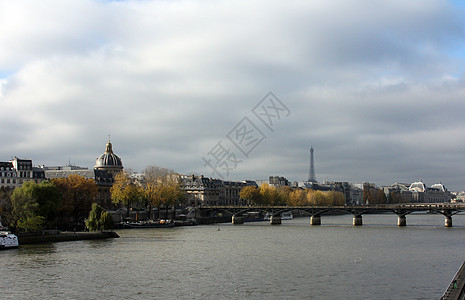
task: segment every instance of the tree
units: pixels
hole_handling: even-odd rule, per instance
[[[261,198],[260,190],[257,187],[253,186],[247,186],[242,188],[239,194],[240,198],[246,201],[249,205],[252,204],[257,204],[261,202],[260,198]]]
[[[293,190],[291,187],[287,186],[282,186],[277,189],[278,193],[278,196],[274,204],[276,205],[283,206],[288,204],[290,196],[290,194]]]
[[[150,216],[152,206],[158,207],[158,215],[162,204],[166,209],[171,206],[175,209],[176,204],[184,200],[185,194],[182,190],[179,183],[180,181],[179,175],[174,172],[173,170],[157,166],[147,166],[144,171],[143,191],[149,216]]]
[[[158,192],[160,195],[162,203],[166,210],[165,218],[167,218],[167,214],[168,208],[173,207],[173,219],[175,216],[176,205],[184,200],[186,194],[182,190],[179,183],[180,179],[178,175],[168,175],[160,181],[158,188]]]
[[[14,231],[21,229],[27,231],[34,231],[43,228],[45,217],[38,215],[39,209],[39,205],[34,194],[34,190],[37,185],[34,181],[30,181],[25,183],[20,187],[16,188],[11,196],[11,213],[8,226]]]
[[[98,192],[98,189],[93,179],[85,179],[84,177],[77,175],[71,175],[67,178],[52,179],[52,183],[56,185],[62,196],[62,201],[58,212],[61,213],[62,221],[65,219],[72,219],[73,223],[77,224],[88,216],[89,211],[91,210],[92,204],[95,200]]]
[[[1,220],[3,225],[12,223],[12,211],[11,196],[13,192],[13,190],[9,188],[4,187],[0,187],[0,212]]]
[[[376,196],[372,197],[370,204],[383,204],[387,203],[387,198],[383,190],[384,189],[379,189],[376,194]]]
[[[339,191],[333,191],[335,190],[331,191],[328,191],[324,193],[325,195],[325,203],[323,204],[330,206],[341,206],[345,204],[345,197],[343,193]]]
[[[289,195],[289,200],[288,205],[293,206],[302,206],[307,204],[307,199],[306,201],[307,193],[307,192],[301,189],[296,189],[292,191],[291,191]]]
[[[258,204],[265,205],[272,205],[276,202],[278,198],[278,194],[277,189],[273,186],[268,185],[270,184],[263,183],[260,187],[261,201],[262,202]]]
[[[114,229],[115,226],[114,221],[111,215],[106,211],[103,211],[100,218],[101,227],[102,225],[102,230],[105,230]]]
[[[89,214],[89,218],[86,221],[86,225],[89,229],[91,231],[103,230],[112,229],[114,228],[114,223],[112,218],[110,214],[104,210],[101,206],[96,203],[92,203],[92,209]]]
[[[61,195],[56,185],[49,181],[45,181],[35,185],[35,190],[34,188],[33,194],[38,204],[38,215],[43,216],[45,223],[47,227],[51,228],[55,222],[57,216],[58,210],[61,204]]]
[[[143,191],[139,183],[132,179],[127,172],[123,171],[116,175],[112,188],[110,189],[111,197],[113,203],[118,204],[122,204],[126,205],[127,211],[127,217],[129,217],[130,210],[131,206],[134,202],[140,202],[143,197]]]
[[[389,203],[400,203],[404,202],[402,200],[401,193],[396,191],[393,191],[389,193]]]
[[[316,206],[325,205],[327,205],[326,200],[325,194],[321,191],[317,190],[318,191],[315,191],[308,193],[307,198],[309,203],[308,204]]]

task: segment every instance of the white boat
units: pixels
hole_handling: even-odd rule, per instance
[[[281,220],[289,220],[293,219],[293,216],[291,211],[286,211],[288,212],[282,212],[281,215]],[[264,216],[264,220],[270,220],[270,219],[272,215],[271,213],[266,213],[265,218]]]
[[[0,234],[0,249],[11,249],[16,248],[20,245],[19,244],[17,236],[9,232],[5,231],[1,231]]]
[[[293,215],[291,211],[289,211],[281,213],[281,220],[289,220],[293,219]]]

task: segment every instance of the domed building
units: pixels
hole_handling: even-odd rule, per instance
[[[89,169],[85,167],[74,166],[70,164],[66,166],[48,166],[50,167],[43,166],[41,167],[45,174],[45,178],[49,179],[58,178],[67,178],[71,175],[78,175],[85,178],[94,180],[98,189],[97,202],[105,208],[111,208],[115,205],[112,204],[110,190],[114,182],[115,175],[123,170],[122,160],[117,155],[113,153],[112,145],[110,141],[107,142],[105,152],[97,158],[93,169]]]
[[[428,188],[422,181],[418,182],[415,182],[410,185],[409,189],[412,193],[412,201],[420,203],[436,203],[451,202],[452,195],[445,187],[444,185],[440,184],[435,184]]]
[[[104,153],[97,158],[94,168],[94,178],[98,188],[98,193],[97,200],[100,204],[106,208],[108,208],[112,206],[110,191],[114,181],[116,175],[123,170],[123,166],[122,161],[117,155],[113,153],[112,145],[110,139],[106,145],[106,149]]]
[[[123,165],[121,160],[117,155],[113,153],[111,141],[108,141],[105,152],[97,158],[96,163],[94,167],[94,170],[100,170],[105,171],[113,177],[118,173],[122,171],[123,169]]]

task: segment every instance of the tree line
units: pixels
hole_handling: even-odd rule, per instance
[[[240,197],[245,200],[251,205],[267,205],[286,206],[284,205],[293,206],[306,206],[310,205],[317,206],[337,206],[345,204],[345,198],[343,192],[333,191],[321,191],[309,189],[294,189],[288,186],[279,187],[277,188],[264,183],[260,187],[252,186],[247,186],[241,189],[240,193]]]
[[[167,215],[168,209],[172,208],[174,212],[176,205],[181,204],[185,198],[185,194],[180,185],[180,175],[176,173],[172,170],[156,166],[149,166],[144,171],[144,176],[142,180],[132,178],[130,172],[122,171],[116,175],[114,183],[110,191],[112,202],[116,204],[120,204],[126,206],[127,218],[132,207],[141,208],[147,212],[149,219],[153,207],[157,207],[158,218],[160,218],[160,208],[164,208]]]
[[[21,231],[35,231],[45,229],[57,229],[71,230],[77,227],[81,229],[85,225],[92,230],[110,229],[113,225],[110,215],[104,210],[122,205],[126,207],[128,217],[130,209],[134,207],[146,209],[150,213],[153,207],[173,208],[178,204],[182,202],[185,196],[180,186],[179,177],[174,171],[165,168],[150,166],[144,170],[145,176],[141,179],[132,177],[129,171],[122,171],[115,176],[113,185],[109,192],[113,207],[103,207],[97,204],[98,187],[93,179],[87,179],[78,175],[71,175],[66,178],[53,179],[39,183],[32,181],[25,182],[22,186],[14,189],[0,189],[0,212],[2,223],[14,232]]]
[[[63,178],[53,179],[39,183],[32,181],[25,182],[22,186],[14,189],[1,189],[1,208],[2,222],[6,225],[13,231],[35,231],[43,229],[62,228],[73,226],[78,224],[87,217],[96,198],[98,190],[94,180],[88,179],[78,175],[71,175],[67,178]]]

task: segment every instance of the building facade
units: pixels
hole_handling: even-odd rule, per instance
[[[28,159],[21,159],[16,157],[8,162],[0,162],[0,188],[6,188],[13,189],[22,186],[22,184],[29,181],[33,181],[39,183],[46,180],[44,171],[40,168],[32,166],[32,160]]]
[[[452,195],[446,188],[443,184],[434,184],[430,187],[427,187],[424,183],[420,181],[421,182],[415,182],[410,185],[409,190],[412,194],[412,202],[421,203],[438,203],[451,202]]]
[[[90,169],[77,166],[72,166],[70,165],[66,166],[48,167],[44,166],[42,167],[45,173],[45,177],[48,179],[59,178],[67,178],[71,175],[77,175],[85,178],[94,180],[98,189],[97,200],[95,201],[106,208],[112,208],[112,204],[110,190],[113,184],[115,175],[123,170],[122,160],[113,152],[111,141],[108,141],[105,152],[96,159],[94,169]]]
[[[251,185],[257,186],[255,182],[250,180],[242,181],[225,181],[217,179],[208,178],[201,175],[201,176],[190,175],[190,176],[182,175],[180,184],[186,195],[186,205],[195,207],[201,205],[219,205],[223,206],[238,205],[247,205],[246,201],[242,200],[239,194],[243,187]]]

